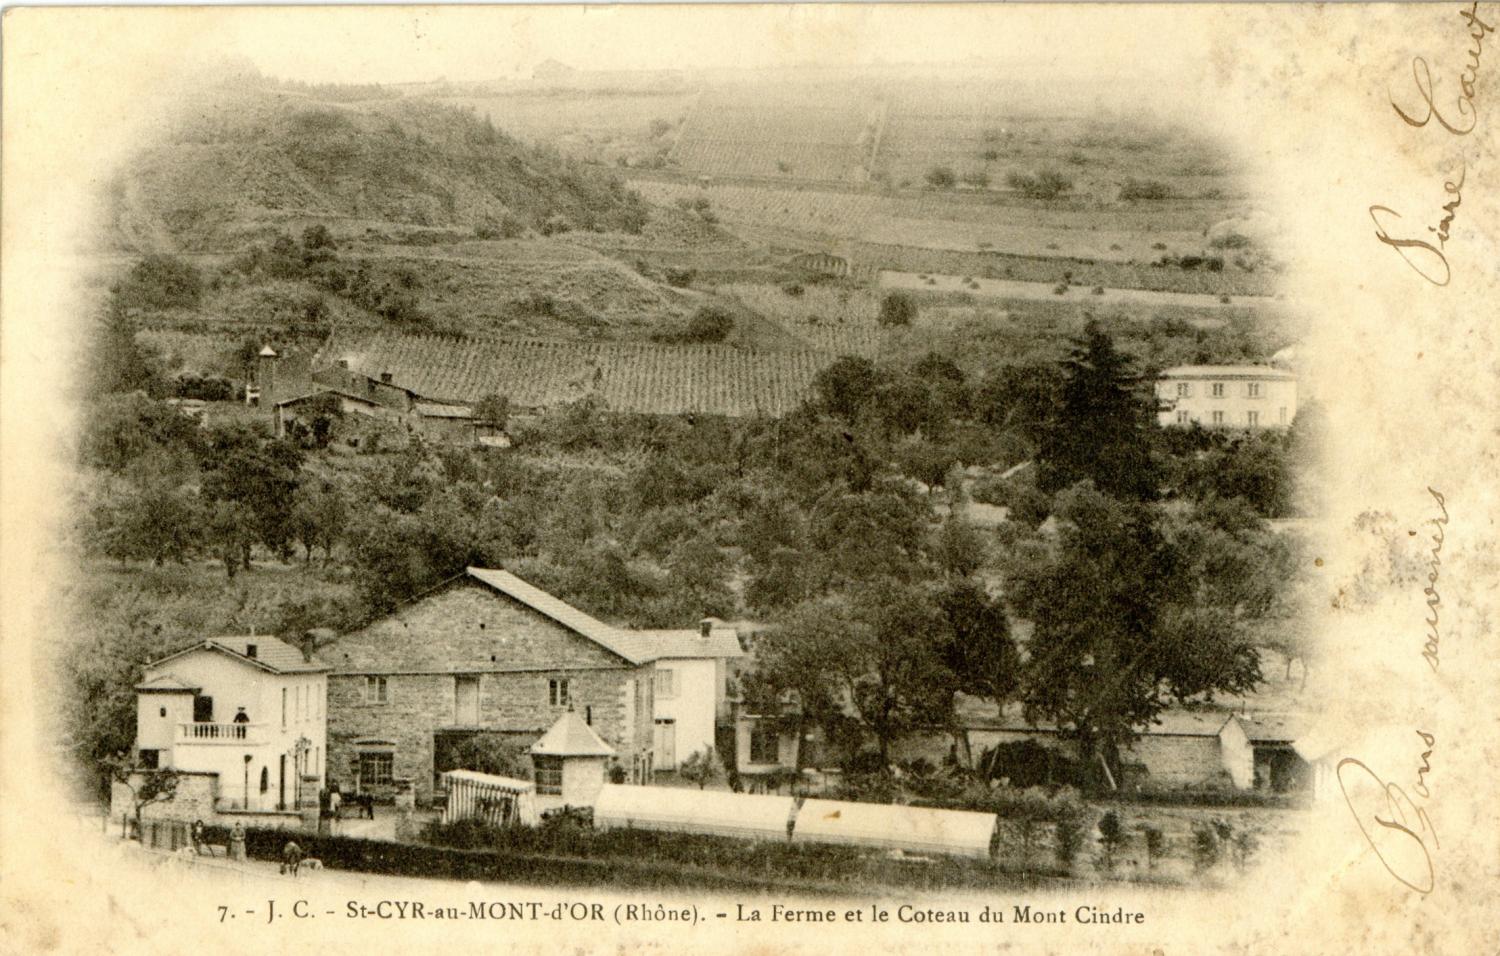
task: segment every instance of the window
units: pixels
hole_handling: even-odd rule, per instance
[[[1246,393],[1248,398],[1257,398],[1261,397],[1261,384],[1256,382],[1249,382],[1246,387]]]
[[[284,729],[287,725],[288,707],[288,689],[284,687],[281,690],[281,724]]]
[[[159,751],[155,749],[143,749],[139,751],[139,766],[144,769],[159,769]]]
[[[537,794],[562,794],[562,757],[553,755],[533,755],[534,775]]]
[[[1249,411],[1247,414],[1247,425],[1252,428],[1258,427],[1259,423],[1258,411]]]
[[[1178,383],[1176,386],[1176,395],[1180,398],[1185,398],[1190,396],[1191,389],[1189,383]]]
[[[1224,411],[1214,411],[1212,414],[1212,423],[1215,425],[1220,425],[1224,424]]]
[[[1225,394],[1225,384],[1217,382],[1211,384],[1211,396],[1215,398],[1223,398]]]
[[[367,703],[388,703],[390,699],[387,683],[387,678],[383,676],[368,676],[366,680],[366,691],[365,698]]]
[[[260,775],[260,791],[263,795],[268,792],[270,787],[269,766],[263,766]]]
[[[159,713],[160,717],[165,718],[167,715],[167,709],[164,707],[159,708]]]
[[[757,722],[751,727],[750,742],[750,763],[755,764],[774,764],[779,762],[779,752],[777,736],[771,728],[762,722]]]
[[[677,694],[677,674],[675,670],[658,668],[654,673],[654,692],[656,697],[666,699],[676,698]]]
[[[389,785],[393,780],[393,751],[366,751],[359,754],[358,770],[360,779],[360,786]]]
[[[1190,413],[1185,410],[1179,410],[1176,415],[1176,422],[1180,425],[1186,425],[1191,423]]]
[[[548,700],[551,707],[565,707],[570,703],[569,684],[569,679],[550,679],[549,683]]]

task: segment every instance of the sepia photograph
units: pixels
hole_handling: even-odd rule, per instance
[[[1364,934],[1361,949],[1478,953],[1500,859],[1488,788],[1497,749],[1492,664],[1497,387],[1488,12],[1481,7],[735,6],[9,10],[5,20],[6,855],[44,853],[41,870],[7,870],[3,924],[20,952],[228,952],[304,944],[367,951],[473,944],[517,950],[1339,952],[1360,939],[1303,936],[1328,909],[1336,932]],[[1426,171],[1402,192],[1347,197],[1378,137],[1459,140],[1432,163],[1417,145],[1378,148]],[[143,37],[88,68],[39,52],[48,38]],[[1425,318],[1395,321],[1362,303],[1444,295]],[[1307,85],[1342,61],[1323,113]],[[99,920],[60,914],[88,898]]]

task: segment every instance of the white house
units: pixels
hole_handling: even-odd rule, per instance
[[[695,753],[715,746],[715,728],[718,721],[728,719],[728,661],[744,657],[736,631],[709,617],[701,621],[698,630],[664,630],[636,632],[654,660],[654,767],[660,770],[674,770],[680,762]]]
[[[1290,426],[1297,410],[1297,379],[1290,371],[1268,366],[1179,366],[1163,370],[1156,382],[1159,423],[1165,427],[1187,427],[1195,423],[1204,427],[1241,429],[1282,428]]]
[[[136,689],[138,706],[136,752],[140,767],[171,768],[190,773],[217,775],[217,809],[292,810],[316,794],[325,776],[327,666],[315,661],[310,654],[272,637],[219,637],[197,643],[147,665]]]

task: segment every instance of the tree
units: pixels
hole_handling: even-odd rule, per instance
[[[255,536],[272,551],[285,555],[292,539],[290,518],[293,496],[299,482],[302,454],[291,442],[271,439],[258,429],[242,425],[215,428],[209,435],[209,450],[203,461],[202,495],[210,502],[228,502],[237,506],[253,520]],[[245,543],[242,553],[242,565],[249,570],[250,544]]]
[[[191,489],[181,485],[169,474],[154,473],[137,468],[132,471],[141,475],[137,483],[125,482],[122,488],[96,506],[92,514],[89,538],[93,547],[106,556],[122,560],[150,560],[159,566],[169,559],[181,564],[196,548],[201,537],[202,519],[197,498]]]
[[[154,459],[163,470],[176,466],[193,467],[205,446],[202,431],[193,420],[165,402],[157,401],[139,390],[88,407],[81,445],[82,458],[86,464],[117,474],[122,473],[143,458]]]
[[[960,579],[969,578],[984,565],[987,555],[984,536],[959,514],[950,512],[939,530],[933,549],[935,559],[945,572]]]
[[[875,739],[881,763],[887,765],[890,745],[916,726],[945,725],[951,716],[956,679],[939,654],[947,639],[945,621],[921,588],[879,581],[803,603],[778,620],[757,646],[757,667],[747,681],[747,693],[759,713],[779,717],[783,728],[802,734],[811,726],[820,726],[832,737],[847,735],[841,728],[847,722]]]
[[[992,700],[1000,713],[1021,686],[1022,666],[1018,649],[1010,631],[1009,620],[1002,602],[989,596],[981,585],[971,580],[961,580],[953,583],[938,595],[937,602],[948,623],[950,638],[941,651],[947,665],[956,676],[958,691]]]
[[[1088,479],[1100,492],[1126,500],[1149,501],[1158,495],[1159,477],[1152,453],[1156,428],[1153,402],[1148,397],[1129,357],[1117,350],[1110,336],[1091,319],[1063,366],[1059,404],[1041,430],[1037,459],[1039,489],[1049,494]]]
[[[290,534],[305,548],[305,562],[310,563],[314,548],[321,547],[325,552],[325,560],[330,560],[334,546],[343,537],[348,521],[348,507],[343,495],[333,483],[325,481],[316,485],[300,484],[294,493],[290,519]]]
[[[1050,719],[1072,732],[1086,766],[1102,765],[1117,783],[1120,751],[1172,701],[1182,702],[1251,690],[1261,681],[1259,656],[1233,625],[1232,613],[1205,603],[1183,582],[1193,580],[1180,552],[1159,531],[1151,505],[1113,500],[1085,482],[1059,496],[1053,513],[1059,524],[1056,540],[1043,554],[1030,554],[1007,575],[1017,612],[1035,622],[1026,684],[1022,694],[1029,720]]]
[[[136,341],[136,325],[117,298],[111,304],[94,339],[90,359],[89,382],[94,393],[101,395],[136,392],[159,398],[167,394],[166,384],[160,372],[160,358]]]
[[[909,293],[899,290],[887,292],[881,302],[878,320],[881,325],[886,327],[911,325],[918,317],[919,309],[915,299]]]
[[[122,753],[108,760],[105,765],[111,781],[124,787],[130,792],[135,829],[138,839],[142,831],[142,819],[145,808],[155,803],[171,802],[175,797],[180,780],[180,773],[173,768],[151,769],[137,768],[127,756]]]
[[[813,388],[818,406],[825,412],[841,419],[848,424],[853,424],[860,412],[875,395],[879,378],[874,365],[867,359],[843,355],[814,376]]]
[[[227,578],[232,581],[242,566],[248,569],[249,565],[248,555],[255,539],[254,516],[249,507],[237,501],[204,499],[205,538],[214,555],[224,563]]]
[[[171,255],[154,253],[144,257],[129,270],[125,277],[112,291],[117,302],[125,309],[163,310],[177,308],[194,308],[199,302],[203,289],[202,274],[191,263]]]
[[[482,396],[472,409],[473,420],[476,424],[495,431],[504,431],[508,422],[510,411],[509,397],[493,393]]]
[[[707,785],[723,776],[724,768],[714,748],[709,747],[695,752],[679,765],[679,776],[686,781],[697,784],[700,790],[705,789]]]
[[[457,769],[464,769],[486,774],[527,780],[531,775],[531,764],[525,745],[518,741],[497,733],[480,732],[467,737],[451,748],[448,753],[448,761]]]

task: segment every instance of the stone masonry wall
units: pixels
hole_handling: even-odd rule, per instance
[[[363,672],[394,673],[409,671],[471,672],[489,669],[580,667],[626,667],[629,663],[605,648],[477,581],[463,580],[340,638],[319,653],[339,673]]]

